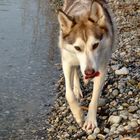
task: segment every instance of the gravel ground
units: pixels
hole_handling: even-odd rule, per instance
[[[140,68],[140,20],[140,0],[130,0],[132,1],[124,0],[107,0],[114,13],[114,17],[117,22],[118,36],[117,50],[113,54],[108,67],[108,73],[101,97],[100,105],[98,108],[97,120],[98,122],[99,128],[95,129],[94,133],[90,134],[87,134],[79,128],[74,119],[71,113],[68,105],[65,99],[65,92],[64,79],[63,74],[60,75],[60,79],[56,85],[56,88],[58,92],[57,98],[47,121],[50,127],[47,129],[48,135],[48,140],[54,140],[58,139],[63,140],[78,140],[94,139],[117,140],[122,139],[125,137],[130,137],[139,140],[140,138]],[[89,85],[85,87],[81,85],[84,94],[84,98],[81,100],[81,104],[87,107],[89,103],[91,96],[90,92],[92,91],[92,83],[89,83]],[[56,0],[52,0],[52,1],[57,8],[62,4]],[[61,64],[57,64],[58,70],[62,71]],[[88,112],[85,110],[85,114]]]

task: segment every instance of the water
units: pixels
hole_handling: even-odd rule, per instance
[[[48,0],[0,0],[0,140],[9,139],[31,139],[39,139],[40,134],[36,134],[33,137],[31,133],[37,131],[43,127],[46,118],[45,117],[48,112],[49,108],[53,101],[55,96],[54,87],[55,82],[58,74],[55,65],[59,61],[59,52],[57,48],[57,27],[58,27],[55,15],[52,9]]]

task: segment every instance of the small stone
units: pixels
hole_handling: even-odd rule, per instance
[[[140,120],[138,120],[138,124],[140,125]]]
[[[102,107],[102,106],[106,105],[106,99],[101,98],[100,97],[98,106]]]
[[[121,52],[120,54],[121,56],[125,56],[126,54],[126,52]]]
[[[116,129],[120,132],[123,132],[124,131],[124,127],[121,125]]]
[[[119,110],[123,110],[123,106],[119,106],[118,109]]]
[[[111,127],[110,132],[114,132],[116,129],[116,127]]]
[[[121,122],[122,118],[121,116],[114,116],[112,115],[110,116],[108,121],[112,124],[119,124]]]
[[[67,108],[63,106],[59,108],[61,109],[59,110],[63,110],[62,111],[66,109]]]
[[[122,106],[124,107],[128,107],[130,106],[126,103],[123,103]]]
[[[86,131],[88,135],[92,134],[94,132],[92,130],[88,130]]]
[[[138,110],[138,107],[136,106],[129,106],[128,111],[130,113],[132,113]]]
[[[59,121],[59,117],[57,117],[55,121],[55,123],[58,123]]]
[[[78,129],[74,126],[69,126],[68,129],[69,132],[71,133],[77,130]]]
[[[101,134],[98,134],[97,137],[98,138],[101,140],[105,140],[105,136]]]
[[[126,67],[124,67],[120,69],[115,71],[115,74],[118,75],[126,75],[130,72],[129,71]]]
[[[129,125],[125,126],[124,129],[128,131],[132,129],[133,128]]]
[[[86,138],[89,140],[96,140],[96,135],[94,134],[90,135]]]
[[[111,131],[107,128],[104,128],[104,132],[107,134]]]
[[[134,92],[130,91],[129,90],[128,95],[132,95],[133,93]]]
[[[67,138],[70,136],[67,132],[64,132],[64,137]]]
[[[121,114],[120,116],[125,120],[129,119],[128,118],[128,116]]]
[[[36,133],[36,130],[31,130],[32,133]]]
[[[114,140],[121,140],[119,138],[115,138]]]
[[[133,117],[137,119],[139,119],[139,115],[137,114],[133,114]]]
[[[138,127],[138,123],[135,121],[133,121],[129,123],[132,128],[134,128]]]
[[[114,127],[116,128],[120,125],[118,124],[114,124],[110,127]]]
[[[97,127],[96,129],[95,127],[94,134],[99,134],[100,133],[100,129]]]
[[[114,89],[112,93],[114,97],[115,95],[115,98],[118,94],[119,92],[116,88],[115,91]]]
[[[119,69],[120,65],[112,65],[111,67],[113,71],[114,69],[114,71]]]

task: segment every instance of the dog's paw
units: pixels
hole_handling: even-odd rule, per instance
[[[74,87],[73,91],[74,89],[74,94],[77,100],[79,100],[84,97],[83,96],[82,92],[80,88]]]
[[[90,131],[94,131],[94,130],[97,126],[97,120],[92,117],[93,116],[88,115],[86,119],[82,129],[86,131],[87,133],[90,129]]]

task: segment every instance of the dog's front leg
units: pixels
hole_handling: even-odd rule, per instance
[[[106,71],[104,70],[105,71],[100,71],[100,76],[95,78],[94,80],[94,84],[92,96],[91,103],[90,101],[87,117],[85,123],[83,127],[83,129],[87,131],[90,130],[94,130],[95,128],[96,126],[97,128],[97,118],[96,120],[97,111],[98,103],[101,91],[104,83]]]
[[[74,81],[73,90],[75,95],[78,101],[81,97],[83,97],[83,96],[80,86],[80,81],[78,72],[78,68],[76,66],[74,69]]]
[[[72,90],[73,74],[72,74],[74,69],[73,67],[65,62],[63,62],[63,70],[65,78],[66,92],[66,98],[69,104],[71,110],[73,114],[73,115],[75,118],[77,122],[80,126],[83,124],[83,113],[78,103],[74,94]]]

